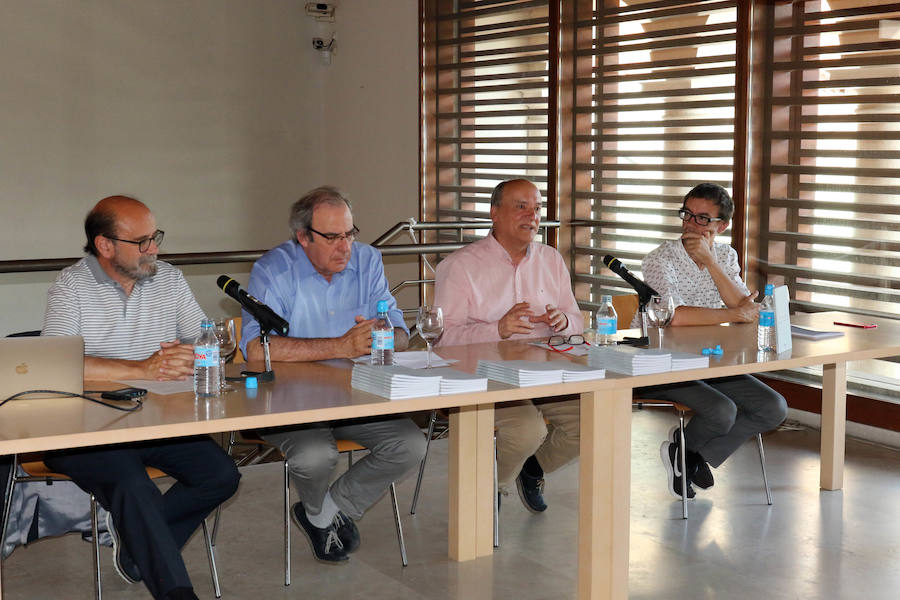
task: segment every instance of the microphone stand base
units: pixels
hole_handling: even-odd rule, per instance
[[[627,345],[639,347],[649,347],[649,337],[647,336],[637,338],[631,337],[626,337],[622,340],[617,343],[623,345]]]
[[[266,371],[259,372],[251,371],[241,371],[242,378],[251,377],[256,377],[259,382],[271,382],[275,380],[275,374],[273,370]]]

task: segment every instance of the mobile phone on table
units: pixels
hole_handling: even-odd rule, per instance
[[[101,394],[101,398],[111,400],[124,401],[133,400],[144,396],[148,393],[146,389],[133,387],[122,388],[122,389],[103,392]]]

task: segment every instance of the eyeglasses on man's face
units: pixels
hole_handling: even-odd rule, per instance
[[[565,336],[551,336],[547,343],[551,348],[555,348],[559,346],[572,346],[585,344],[590,345],[581,334],[574,334],[567,337]]]
[[[149,250],[151,242],[155,244],[158,248],[163,241],[165,232],[161,230],[156,230],[151,236],[138,240],[128,240],[104,235],[107,239],[130,244],[137,245],[140,253],[145,253]]]
[[[678,215],[681,220],[687,222],[693,219],[695,223],[701,226],[705,226],[712,222],[719,222],[725,220],[717,217],[711,217],[704,215],[697,215],[693,213],[685,208],[681,208],[678,212]]]
[[[360,230],[355,225],[351,230],[344,233],[326,233],[320,232],[308,226],[309,231],[320,236],[325,239],[326,243],[330,245],[333,245],[339,241],[345,240],[351,243],[355,240]]]

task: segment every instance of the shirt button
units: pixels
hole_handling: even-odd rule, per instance
[[[329,311],[329,314],[333,316],[334,315],[334,311]]]

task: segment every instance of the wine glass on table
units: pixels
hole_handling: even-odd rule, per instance
[[[237,349],[234,323],[234,319],[218,319],[214,321],[214,332],[219,343],[220,369],[220,389],[223,391],[230,391],[234,389],[226,383],[225,374],[225,364],[233,359]]]
[[[440,307],[424,305],[418,308],[417,322],[417,329],[420,335],[426,341],[427,351],[426,368],[432,368],[432,346],[434,341],[440,336],[443,331],[444,325],[442,310]]]
[[[647,305],[647,313],[650,324],[658,329],[659,348],[662,348],[663,336],[664,328],[669,325],[674,315],[675,310],[673,297],[666,295],[652,295]]]

